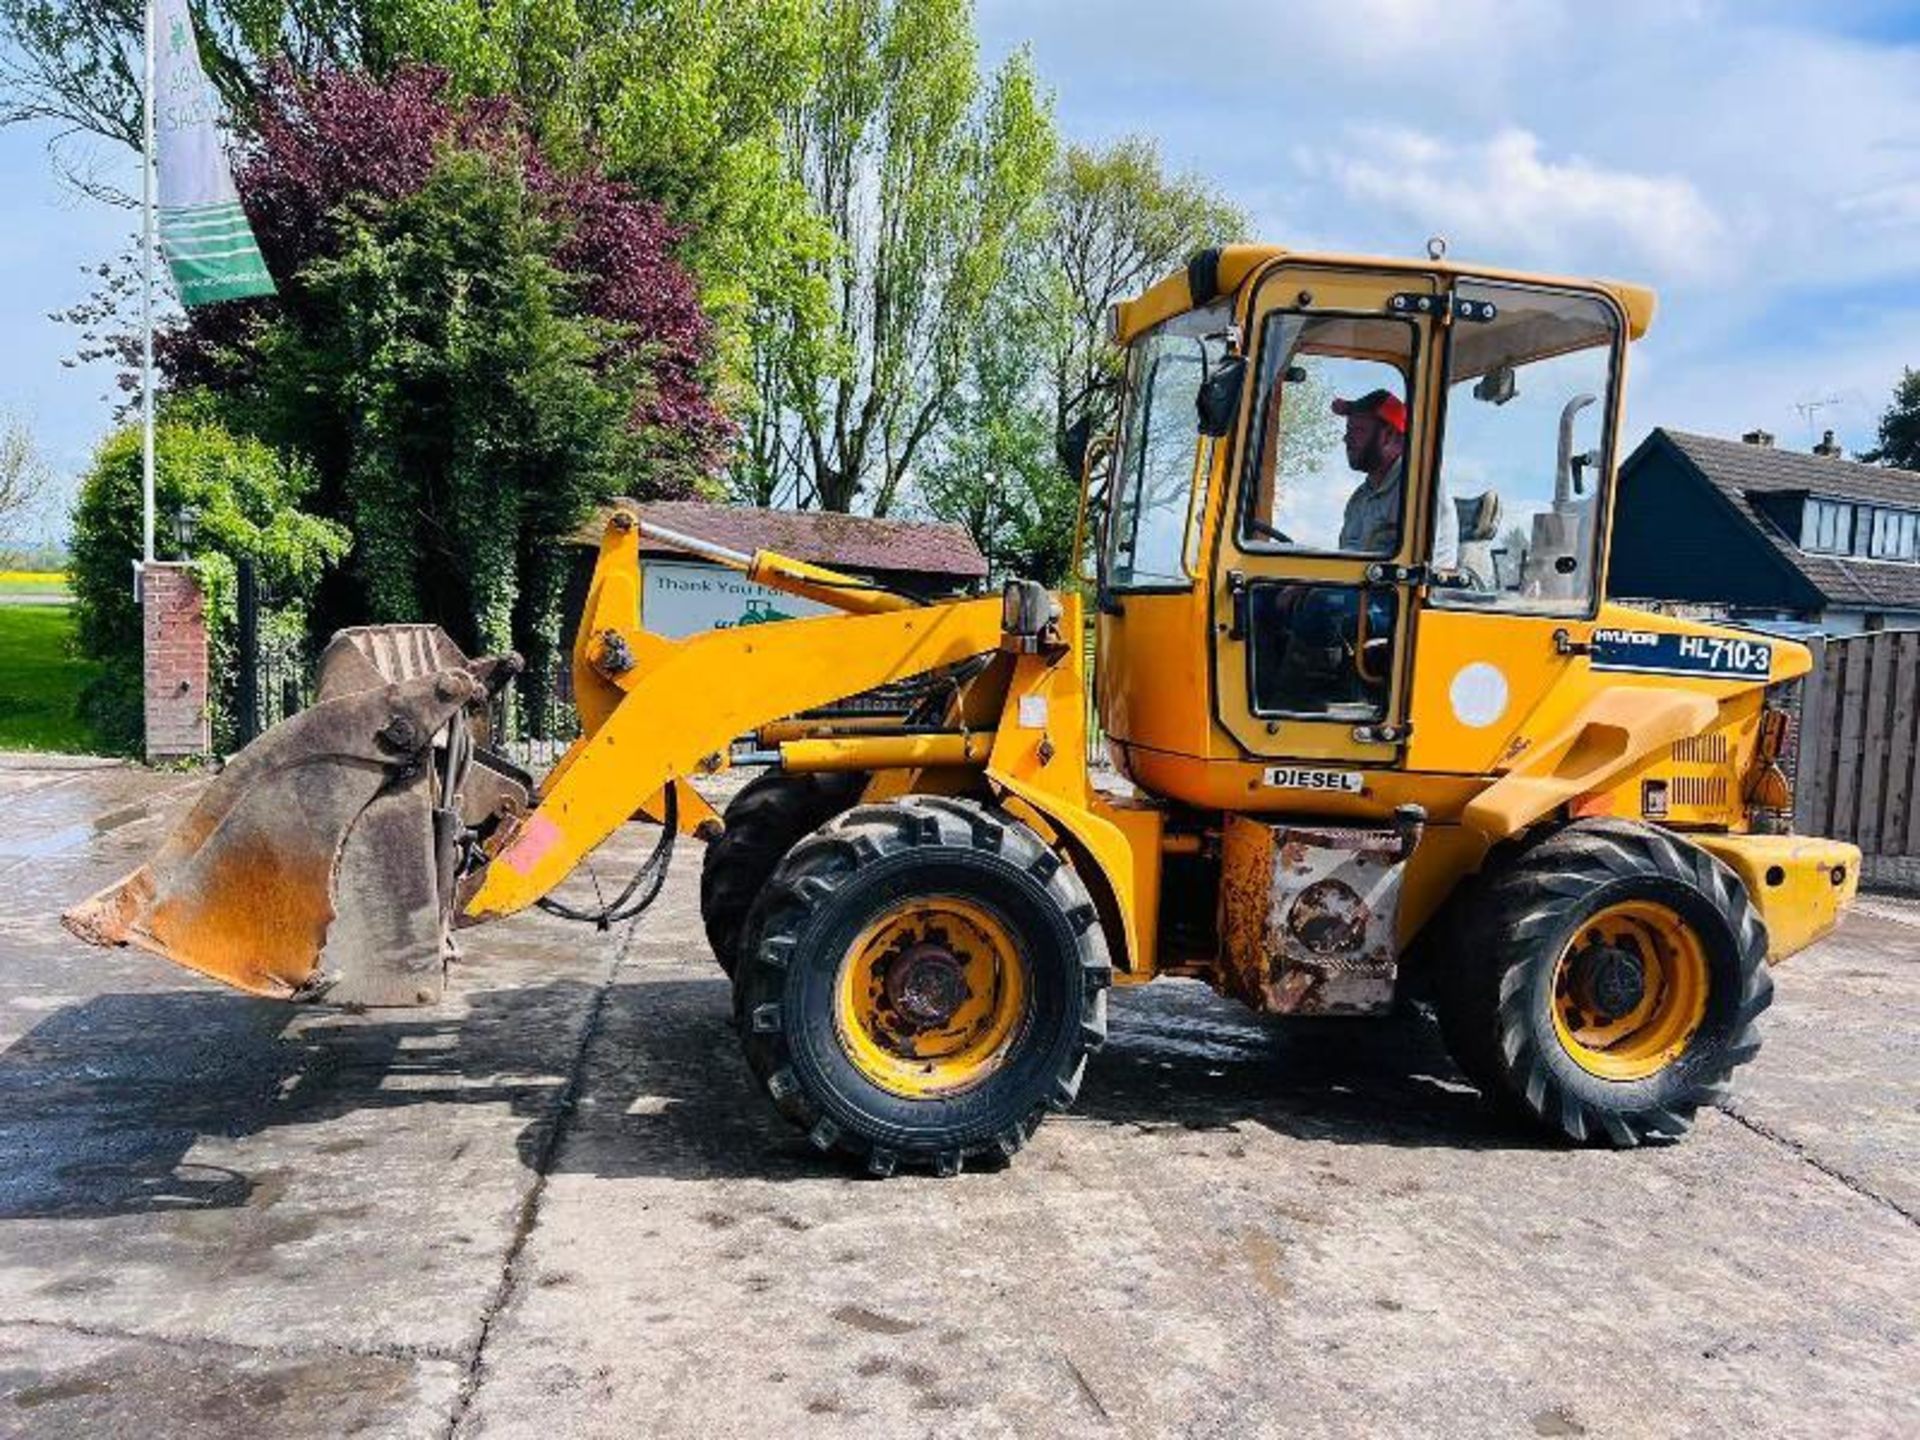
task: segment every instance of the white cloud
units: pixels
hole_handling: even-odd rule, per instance
[[[1650,267],[1656,279],[1705,274],[1722,244],[1726,227],[1688,179],[1600,167],[1576,155],[1555,159],[1543,155],[1540,139],[1529,131],[1510,126],[1479,142],[1449,143],[1417,131],[1369,127],[1356,130],[1349,142],[1320,158],[1323,170],[1349,200],[1400,216],[1449,237],[1455,251],[1559,269],[1618,268],[1628,259]]]
[[[1863,225],[1875,229],[1888,228],[1910,230],[1920,229],[1920,180],[1895,183],[1842,198],[1837,204],[1841,214],[1858,218]]]

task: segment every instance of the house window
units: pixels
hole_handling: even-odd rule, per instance
[[[1802,549],[1827,553],[1845,553],[1851,546],[1853,535],[1853,506],[1830,501],[1810,499],[1807,503],[1803,526]]]
[[[1920,512],[1823,500],[1808,499],[1803,516],[1802,549],[1810,552],[1909,562],[1920,561]]]
[[[1877,559],[1913,560],[1920,554],[1917,542],[1920,538],[1920,515],[1910,512],[1887,510],[1873,511],[1873,528],[1870,554]]]

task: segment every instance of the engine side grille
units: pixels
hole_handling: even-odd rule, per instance
[[[1671,803],[1679,807],[1719,808],[1727,804],[1729,783],[1726,776],[1704,776],[1682,775],[1671,779]]]
[[[1690,737],[1674,742],[1672,752],[1675,761],[1682,764],[1726,765],[1730,755],[1728,738],[1724,733],[1717,732]]]

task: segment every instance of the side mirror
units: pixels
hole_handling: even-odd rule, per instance
[[[1059,436],[1056,443],[1056,455],[1063,468],[1077,480],[1084,482],[1087,475],[1087,464],[1092,435],[1092,418],[1090,414],[1084,414]]]
[[[1248,364],[1242,355],[1227,356],[1213,366],[1202,382],[1196,400],[1199,433],[1210,438],[1223,438],[1231,432],[1238,410]]]

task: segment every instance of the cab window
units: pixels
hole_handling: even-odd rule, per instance
[[[1210,368],[1226,355],[1230,311],[1224,303],[1173,318],[1135,342],[1129,361],[1129,392],[1116,471],[1116,491],[1109,524],[1108,583],[1114,589],[1184,588],[1190,583],[1189,534],[1199,523],[1205,497],[1196,502],[1195,483],[1211,464],[1210,442],[1199,434],[1197,404],[1200,387]]]
[[[1398,553],[1405,521],[1405,463],[1416,335],[1412,323],[1392,318],[1275,312],[1262,323],[1247,475],[1240,512],[1239,544],[1247,551],[1290,551],[1382,557]]]
[[[1354,723],[1380,720],[1387,714],[1399,611],[1398,597],[1391,588],[1284,582],[1255,582],[1248,589],[1249,628],[1253,639],[1248,648],[1250,701],[1254,715]]]
[[[1612,458],[1605,453],[1619,340],[1617,311],[1600,297],[1462,280],[1455,298],[1495,307],[1492,322],[1459,322],[1450,327],[1447,357],[1447,412],[1439,471],[1457,515],[1458,557],[1447,583],[1432,592],[1439,605],[1573,615],[1586,613],[1596,600],[1603,493]]]

